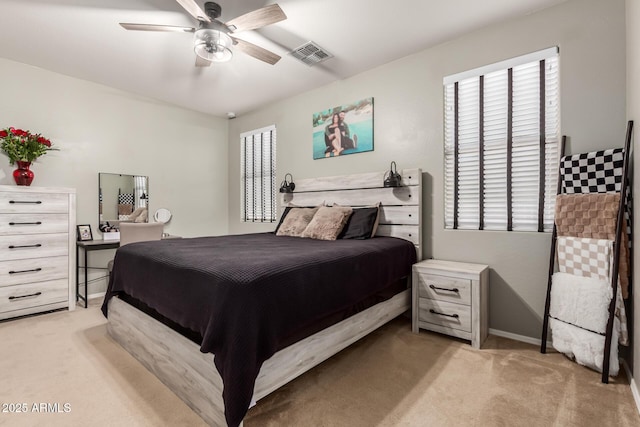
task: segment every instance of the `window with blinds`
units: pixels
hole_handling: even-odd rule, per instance
[[[559,92],[558,49],[555,47],[477,69],[446,77],[444,81],[445,110],[444,115],[444,206],[445,228],[456,229],[524,231],[552,231],[559,158]]]
[[[270,126],[265,128],[241,134],[241,166],[242,196],[241,219],[246,222],[274,222],[276,218],[276,126]]]

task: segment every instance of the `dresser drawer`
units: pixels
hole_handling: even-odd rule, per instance
[[[17,192],[0,192],[0,212],[7,213],[69,213],[69,194],[57,193]]]
[[[63,256],[68,255],[69,247],[68,233],[59,233],[57,234],[10,235],[0,235],[0,259],[4,261],[9,260],[46,257]]]
[[[53,257],[26,259],[0,262],[0,287],[13,286],[13,285],[46,281],[56,279],[63,279],[68,277],[69,273],[68,256]]]
[[[67,278],[57,280],[21,285],[2,287],[0,289],[0,313],[4,313],[48,304],[64,302],[68,300],[69,296],[69,287]]]
[[[12,214],[0,214],[0,235],[54,233],[67,233],[69,228],[69,219],[68,214],[32,214],[14,213]]]
[[[467,305],[471,305],[471,281],[467,279],[434,275],[422,273],[417,273],[417,279],[418,293],[419,297],[428,298],[436,300],[444,301]]]
[[[425,322],[448,328],[460,330],[467,332],[471,332],[471,307],[463,305],[442,301],[420,298],[419,301],[419,306],[418,321]]]

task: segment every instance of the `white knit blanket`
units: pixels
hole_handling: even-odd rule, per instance
[[[605,337],[565,323],[552,318],[550,318],[550,326],[552,330],[552,345],[559,352],[563,353],[581,365],[586,366],[599,372],[602,372]],[[618,339],[617,325],[619,322],[615,318],[610,355],[610,359],[609,376],[616,376],[619,372],[618,347],[615,343]]]
[[[594,278],[575,276],[570,274],[557,272],[552,277],[550,316],[550,324],[552,331],[552,344],[556,350],[565,354],[580,364],[602,372],[604,342],[606,338],[602,335],[606,332],[609,310],[609,305],[613,293],[609,282]],[[610,375],[615,376],[619,372],[618,351],[618,343],[620,332],[620,322],[618,318],[614,318],[614,324],[611,349]]]
[[[557,319],[597,333],[605,333],[609,314],[609,305],[613,294],[611,286],[607,281],[594,278],[576,276],[566,273],[556,272],[552,277],[550,315]]]
[[[558,271],[564,273],[568,273],[573,275],[594,278],[611,282],[611,265],[613,265],[613,241],[601,239],[580,238],[563,236],[558,236],[557,241]],[[616,316],[620,321],[620,330],[619,343],[625,346],[629,344],[628,338],[627,321],[625,308],[621,293],[620,280],[617,287]]]

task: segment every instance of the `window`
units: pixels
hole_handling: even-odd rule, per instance
[[[444,78],[444,152],[445,228],[456,229],[526,231],[551,231],[553,226],[559,155],[559,92],[558,49],[556,47]]]
[[[276,126],[270,126],[265,128],[241,134],[241,165],[242,196],[241,219],[246,222],[274,222],[276,218],[276,178],[275,174],[276,156]]]

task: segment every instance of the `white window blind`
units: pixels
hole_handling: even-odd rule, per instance
[[[241,169],[242,193],[241,220],[248,222],[274,222],[276,218],[276,173],[275,169],[276,161],[276,130],[275,125],[241,134]]]
[[[445,227],[455,229],[534,231],[552,231],[558,165],[559,119],[558,51],[556,47],[444,78],[444,153]]]

